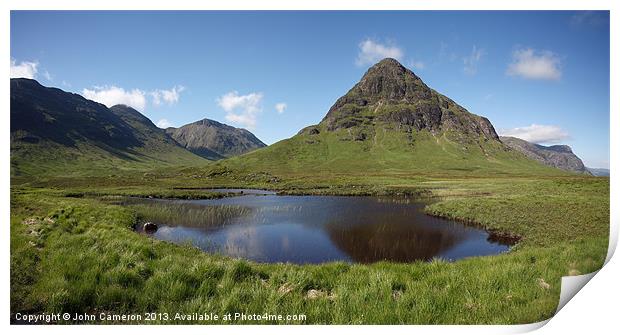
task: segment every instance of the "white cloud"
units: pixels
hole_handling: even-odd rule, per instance
[[[393,58],[399,60],[403,58],[404,52],[397,46],[392,44],[388,45],[382,44],[375,41],[371,39],[367,39],[359,43],[359,52],[355,63],[359,66],[363,66],[366,65],[373,64],[385,58]]]
[[[146,107],[148,102],[147,97],[150,95],[152,104],[156,106],[164,104],[171,105],[178,102],[180,97],[180,93],[186,89],[182,86],[178,85],[168,90],[158,89],[149,92],[139,89],[126,90],[123,88],[115,86],[96,86],[92,89],[82,89],[82,95],[87,98],[101,103],[109,107],[118,104],[124,104],[132,107],[138,110],[143,111]]]
[[[91,90],[87,89],[82,89],[82,94],[85,98],[99,102],[109,107],[118,104],[125,104],[143,112],[146,106],[146,93],[143,91],[138,89],[128,90],[114,86],[105,86],[103,87],[95,87]]]
[[[545,143],[550,144],[559,143],[562,141],[570,138],[569,134],[558,126],[550,125],[545,125],[531,124],[533,125],[522,127],[518,127],[510,129],[500,130],[500,134],[503,136],[510,136],[515,137],[534,143]]]
[[[241,95],[235,90],[224,95],[217,99],[218,105],[227,113],[225,117],[228,121],[239,124],[247,128],[251,129],[255,127],[257,122],[257,116],[262,110],[262,103],[263,93],[252,93],[245,95]]]
[[[546,80],[557,80],[561,78],[562,73],[560,68],[561,64],[559,57],[552,52],[548,51],[536,51],[530,48],[515,50],[513,54],[513,62],[509,64],[506,74],[513,76],[519,76],[527,79]]]
[[[275,108],[278,114],[283,114],[284,112],[287,108],[287,104],[283,102],[279,103],[278,102],[275,106]]]
[[[412,60],[409,62],[409,66],[414,69],[422,70],[425,69],[425,65],[426,66],[424,62],[417,60]]]
[[[39,64],[38,62],[31,62],[23,61],[18,64],[15,59],[11,59],[10,74],[10,78],[22,78],[35,79],[36,75],[38,71],[37,68]]]
[[[476,75],[478,68],[478,64],[483,56],[486,54],[485,50],[477,48],[478,47],[474,45],[471,52],[468,56],[463,58],[464,67],[463,70],[465,74],[472,75]]]
[[[184,91],[185,87],[179,85],[175,86],[169,90],[162,90],[160,89],[149,92],[153,100],[153,104],[157,106],[165,103],[170,105],[178,102],[180,97],[180,93]]]
[[[45,70],[43,74],[46,79],[51,82],[52,80],[53,82],[53,79],[50,73],[46,70]]]
[[[171,122],[170,122],[166,119],[160,119],[156,124],[157,127],[164,129],[173,126]]]

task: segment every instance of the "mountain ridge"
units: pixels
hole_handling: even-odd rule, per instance
[[[15,175],[84,173],[95,170],[104,172],[108,170],[121,169],[148,168],[154,165],[199,164],[205,160],[182,148],[161,129],[157,128],[149,119],[131,107],[118,105],[108,108],[102,104],[85,98],[78,94],[67,92],[57,88],[46,87],[34,80],[21,78],[11,80],[11,109],[11,174]]]
[[[191,152],[208,159],[217,160],[246,153],[267,146],[248,130],[227,125],[211,119],[206,118],[185,125],[178,128],[172,127],[166,128],[166,132],[182,146]]]
[[[489,119],[470,112],[449,98],[429,87],[414,73],[393,59],[384,59],[367,70],[360,80],[331,106],[319,123],[303,128],[294,136],[267,147],[249,131],[206,119],[201,120],[176,128],[160,129],[138,111],[126,105],[106,106],[60,89],[44,87],[34,80],[11,79],[11,166],[18,175],[26,164],[32,172],[36,165],[44,166],[55,159],[63,161],[58,170],[63,172],[76,161],[83,161],[98,168],[152,167],[152,163],[167,165],[194,165],[203,163],[205,157],[214,160],[226,158],[221,164],[241,170],[275,173],[337,173],[341,174],[394,173],[408,173],[469,175],[474,174],[561,174],[560,170],[549,167],[502,142]],[[562,152],[571,148],[557,147],[552,150]]]
[[[529,142],[515,137],[501,136],[500,139],[503,143],[516,150],[523,153],[528,157],[538,161],[546,165],[560,169],[585,174],[591,174],[578,156],[574,154],[570,146],[566,145],[559,145],[545,146],[538,144]]]
[[[599,177],[609,177],[610,175],[610,169],[604,168],[596,168],[586,167],[590,173],[594,176]]]

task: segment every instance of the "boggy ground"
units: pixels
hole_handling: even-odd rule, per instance
[[[219,168],[205,170],[173,169],[87,177],[43,177],[33,180],[14,178],[11,191],[11,319],[17,312],[122,313],[166,312],[172,318],[175,313],[305,314],[307,319],[280,323],[334,324],[511,324],[541,321],[553,315],[559,300],[561,277],[591,272],[601,268],[607,251],[609,228],[609,179],[568,175],[540,177],[526,176],[410,175],[399,173],[376,175],[296,175],[274,176],[267,173],[247,173]],[[455,218],[522,239],[508,254],[471,258],[451,263],[439,260],[428,263],[399,264],[384,262],[367,265],[338,263],[316,265],[262,264],[207,254],[193,247],[174,245],[134,233],[132,227],[140,218],[131,209],[103,202],[98,197],[105,195],[122,195],[195,198],[207,198],[223,195],[209,192],[208,187],[237,187],[267,188],[295,194],[386,194],[433,197],[438,200],[426,208],[429,214]],[[166,323],[184,323],[169,319]]]

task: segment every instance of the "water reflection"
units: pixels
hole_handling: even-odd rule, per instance
[[[367,263],[385,260],[397,262],[427,261],[437,257],[453,260],[465,257],[495,254],[508,250],[508,245],[490,240],[486,231],[450,221],[428,216],[422,213],[423,204],[406,199],[369,197],[307,196],[280,196],[262,194],[207,200],[134,200],[126,205],[135,206],[144,218],[158,224],[160,228],[152,237],[176,243],[190,243],[205,251],[264,262],[318,263],[330,261],[341,261]]]
[[[422,227],[411,229],[410,225],[404,225],[397,223],[391,223],[375,224],[371,223],[345,227],[340,225],[330,224],[326,226],[330,238],[340,249],[345,251],[355,262],[367,263],[385,260],[389,260],[397,262],[409,262],[413,260],[423,260],[427,261],[449,249],[466,237],[452,232],[447,233],[445,230]]]

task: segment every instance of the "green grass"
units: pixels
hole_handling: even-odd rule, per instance
[[[431,214],[478,224],[488,229],[513,233],[522,236],[521,245],[551,246],[558,241],[574,239],[583,234],[598,236],[604,236],[609,233],[609,186],[608,179],[598,178],[578,177],[568,178],[528,179],[519,181],[490,179],[485,181],[469,181],[433,182],[434,192],[444,200],[426,207],[426,211]],[[477,194],[477,196],[468,196],[468,194]]]
[[[180,147],[150,139],[141,147],[129,148],[125,150],[114,150],[101,145],[101,147],[85,142],[79,142],[73,147],[65,146],[49,141],[42,141],[36,144],[26,143],[19,141],[11,141],[11,176],[17,178],[16,180],[30,180],[32,176],[57,176],[78,177],[123,174],[134,171],[142,172],[153,169],[153,167],[169,167],[181,165],[190,166],[200,166],[209,165],[209,161],[193,154]]]
[[[217,163],[216,166],[225,166],[234,170],[245,171],[261,171],[278,175],[339,173],[349,175],[377,174],[386,175],[405,172],[410,175],[435,176],[507,176],[530,175],[567,175],[560,170],[548,167],[527,158],[518,152],[508,149],[499,142],[469,137],[460,137],[447,131],[438,135],[434,135],[425,130],[409,132],[405,130],[393,129],[394,125],[378,123],[372,127],[326,131],[324,126],[315,126],[321,133],[312,135],[303,133],[261,149]],[[355,140],[357,131],[367,133],[366,139]]]
[[[375,176],[351,175],[347,177],[280,175],[281,180],[274,184],[261,177],[246,183],[247,174],[230,171],[223,175],[218,173],[194,183],[196,187],[222,186],[227,180],[230,186],[252,185],[256,187],[272,185],[289,193],[420,194],[431,195],[440,200],[427,208],[427,212],[476,223],[488,228],[521,235],[522,241],[508,254],[466,259],[452,263],[437,261],[429,263],[397,264],[386,262],[367,265],[338,263],[315,265],[262,264],[207,254],[195,248],[155,240],[135,233],[131,228],[147,209],[126,207],[105,203],[88,196],[77,198],[67,193],[87,189],[77,181],[66,188],[13,187],[11,201],[11,312],[88,312],[139,313],[144,312],[189,313],[213,312],[218,314],[235,313],[306,314],[308,324],[510,324],[535,322],[551,317],[557,306],[562,276],[587,273],[599,269],[606,255],[609,224],[609,184],[607,178],[577,177],[573,176],[489,178],[439,178],[395,173]],[[106,179],[94,180],[109,194],[186,192],[171,187],[192,179],[187,176],[198,172],[193,169],[174,170],[178,179],[169,179],[170,170],[154,177],[153,186],[115,186]],[[175,211],[170,208],[156,214],[164,217]]]

